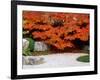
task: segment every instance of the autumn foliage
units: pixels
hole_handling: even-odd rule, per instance
[[[40,40],[46,42],[44,43],[57,47],[55,48],[60,49],[62,50],[67,47],[74,47],[74,45],[72,41],[76,39],[82,40],[83,41],[87,41],[89,38],[89,24],[90,26],[89,19],[89,14],[69,13],[47,12],[41,12],[27,11],[23,11],[23,28],[24,30],[28,30],[32,35],[34,39]]]

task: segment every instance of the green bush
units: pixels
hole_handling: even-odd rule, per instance
[[[31,38],[25,38],[29,41],[29,45],[27,49],[23,49],[23,55],[26,56],[31,56],[33,51],[34,51],[34,43],[35,43],[33,39]]]
[[[77,58],[77,61],[84,62],[90,62],[90,56],[88,55],[84,55],[86,56],[81,56]]]
[[[34,51],[34,47],[35,41],[31,38],[27,38],[27,39],[29,42],[29,48],[31,52]]]

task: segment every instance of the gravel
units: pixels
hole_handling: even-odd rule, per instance
[[[74,66],[72,67],[79,66],[89,66],[89,63],[80,62],[76,60],[78,57],[85,55],[88,55],[85,53],[66,53],[58,54],[60,53],[56,54],[58,53],[54,54],[51,54],[47,55],[37,56],[35,57],[39,57],[43,58],[44,62],[41,64],[35,65],[37,64],[29,65],[23,65],[24,70],[25,69],[34,68],[46,68],[59,67],[68,67],[72,66],[70,67]],[[29,57],[28,55],[27,57]],[[31,57],[32,59],[32,56]],[[34,59],[34,56],[33,57]]]

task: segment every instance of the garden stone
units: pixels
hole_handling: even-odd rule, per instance
[[[28,48],[29,44],[29,41],[27,39],[23,39],[22,43],[23,41],[22,46],[24,50]]]
[[[22,57],[23,65],[34,65],[43,63],[44,58],[40,57],[28,56],[24,56]]]
[[[48,49],[48,46],[44,43],[40,41],[37,41],[35,42],[34,51],[44,51]]]

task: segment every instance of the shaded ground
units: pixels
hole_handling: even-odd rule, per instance
[[[85,53],[65,53],[61,54],[52,54],[40,56],[38,56],[44,58],[44,63],[43,64],[33,65],[23,65],[24,70],[25,69],[34,68],[46,68],[59,67],[68,67],[72,66],[70,67],[79,66],[89,66],[89,63],[80,62],[76,60],[79,56],[86,55],[88,54]],[[28,55],[28,57],[29,57],[29,56]]]

